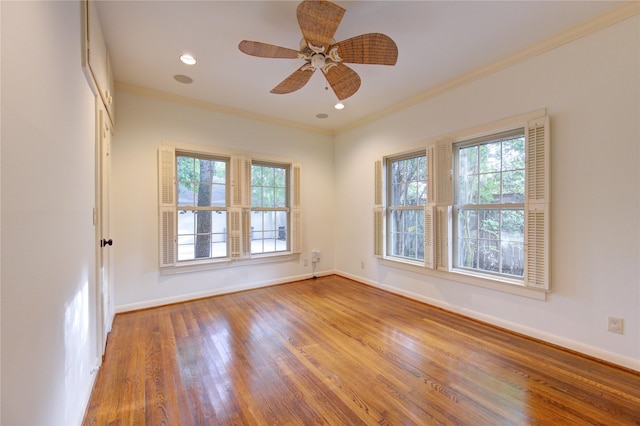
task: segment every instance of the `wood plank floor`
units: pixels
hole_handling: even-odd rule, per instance
[[[432,424],[479,425],[623,425],[640,424],[640,375],[580,356],[337,276],[331,276],[115,316],[104,365],[100,369],[84,421],[85,425],[280,425]]]

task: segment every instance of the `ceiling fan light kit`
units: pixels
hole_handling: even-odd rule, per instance
[[[364,34],[336,43],[333,37],[346,10],[335,3],[325,0],[305,0],[297,6],[297,19],[304,38],[300,45],[300,51],[256,41],[242,40],[239,45],[239,49],[246,54],[257,57],[295,59],[305,60],[305,63],[270,91],[271,93],[280,94],[290,93],[300,89],[308,82],[316,70],[321,70],[332,89],[340,101],[352,96],[359,88],[361,83],[360,76],[352,69],[346,63],[385,65],[396,65],[398,50],[394,41],[388,36],[378,33]]]

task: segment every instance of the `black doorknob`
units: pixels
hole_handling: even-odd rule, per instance
[[[113,243],[112,239],[106,240],[107,239],[102,239],[100,242],[100,247],[104,247],[108,245],[111,246]]]

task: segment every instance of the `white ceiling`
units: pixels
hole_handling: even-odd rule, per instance
[[[285,95],[270,94],[270,90],[302,64],[299,60],[258,58],[245,55],[236,48],[242,39],[253,40],[298,49],[301,34],[296,18],[297,1],[128,1],[100,0],[97,7],[115,78],[119,82],[196,99],[214,104],[327,130],[338,130],[444,83],[530,46],[618,6],[622,2],[602,1],[337,1],[347,11],[334,37],[337,42],[363,33],[381,32],[395,40],[399,51],[397,66],[349,64],[361,76],[362,84],[358,92],[344,101],[346,108],[341,111],[332,109],[337,100],[331,89],[325,90],[326,83],[321,73],[316,72],[307,85],[299,91]],[[182,53],[191,53],[199,62],[193,66],[183,65],[178,58]],[[191,85],[181,84],[173,79],[179,73],[193,78]],[[329,114],[327,119],[317,119],[319,113]]]

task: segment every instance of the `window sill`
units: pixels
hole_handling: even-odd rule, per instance
[[[420,264],[403,260],[392,258],[384,258],[378,260],[379,265],[390,267],[421,274],[435,277],[474,286],[516,295],[543,301],[547,299],[547,291],[528,287],[516,280],[503,280],[488,278],[463,271],[456,270],[448,271],[444,271],[426,268]]]
[[[292,261],[299,261],[300,255],[299,253],[284,252],[286,253],[254,255],[252,258],[238,259],[225,258],[215,259],[211,259],[196,261],[188,261],[180,262],[173,266],[160,268],[160,275],[174,275],[184,273],[207,271],[238,267],[242,267],[262,264]]]

